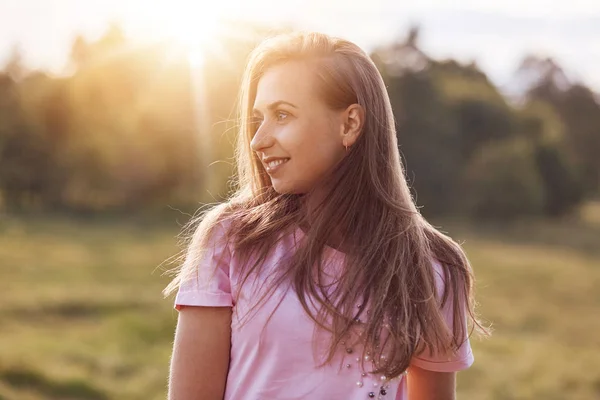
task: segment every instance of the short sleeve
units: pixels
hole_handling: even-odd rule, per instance
[[[231,253],[226,239],[224,223],[219,223],[213,230],[206,243],[205,248],[201,251],[192,248],[188,251],[185,263],[194,263],[194,273],[184,279],[180,286],[175,299],[175,308],[179,310],[185,306],[232,307],[233,303],[230,278]]]
[[[466,332],[468,332],[466,324],[467,318],[464,318],[465,327],[465,337],[461,338],[462,346],[455,352],[450,350],[446,353],[433,354],[428,348],[419,354],[412,357],[411,364],[423,369],[438,372],[455,372],[469,368],[474,363],[474,356],[471,348],[469,339]],[[453,297],[451,292],[448,299],[441,310],[450,330],[454,328],[453,307]],[[433,262],[435,274],[437,292],[440,297],[443,292],[444,288],[444,274],[442,266],[437,261]],[[463,309],[466,315],[467,311],[463,304]]]

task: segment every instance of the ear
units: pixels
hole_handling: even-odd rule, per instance
[[[365,112],[363,107],[357,104],[351,104],[342,114],[343,123],[341,128],[342,144],[344,146],[351,147],[356,141],[360,135],[364,126]]]

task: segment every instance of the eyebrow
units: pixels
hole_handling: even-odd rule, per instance
[[[296,109],[300,108],[299,107],[289,102],[281,100],[279,100],[272,103],[267,106],[267,109],[271,111],[284,104],[292,107]],[[258,113],[262,113],[257,109],[255,108],[252,110],[254,114]]]

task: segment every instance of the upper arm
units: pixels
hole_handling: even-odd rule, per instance
[[[456,372],[438,372],[426,370],[413,365],[411,365],[408,370],[407,380],[408,388],[408,396],[409,400],[455,400],[456,384]]]
[[[451,348],[441,349],[437,352],[432,351],[428,346],[424,346],[423,351],[418,354],[413,355],[409,366],[407,380],[410,400],[451,400],[455,399],[456,381],[456,372],[469,368],[474,363],[474,358],[467,333],[466,316],[466,306],[463,302],[462,296],[458,296],[459,308],[463,310],[464,316],[459,322],[454,320],[454,298],[453,288],[449,288],[451,292],[447,301],[441,309],[442,315],[448,327],[452,331],[456,323],[463,323],[464,336],[454,338],[461,344],[458,349]],[[440,299],[445,287],[444,276],[441,264],[434,262],[436,282],[436,288]]]
[[[188,250],[183,270],[180,274],[181,280],[175,300],[175,306],[179,311],[170,370],[169,385],[169,400],[222,400],[225,392],[230,355],[231,335],[231,326],[233,299],[230,278],[230,272],[233,262],[227,239],[227,226],[219,223],[208,233],[208,237],[195,237]],[[202,235],[207,233],[198,230]]]
[[[231,330],[231,307],[185,307],[180,310],[177,326],[170,369],[169,386],[169,400],[186,400],[190,399],[222,400],[224,395],[230,356]]]

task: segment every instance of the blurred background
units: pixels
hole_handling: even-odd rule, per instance
[[[310,28],[354,40],[370,54],[385,79],[397,118],[400,149],[417,202],[426,217],[465,246],[475,270],[480,316],[494,327],[491,339],[472,339],[477,363],[459,376],[459,399],[600,399],[600,90],[600,3],[588,1],[550,2],[539,0],[491,2],[469,0],[402,2],[389,0],[321,1],[221,0],[217,2],[114,0],[0,0],[0,400],[74,399],[165,399],[169,358],[176,318],[171,299],[163,299],[161,294],[182,244],[181,228],[201,204],[223,201],[231,187],[232,145],[236,134],[235,99],[248,52],[263,38],[278,32]]]

